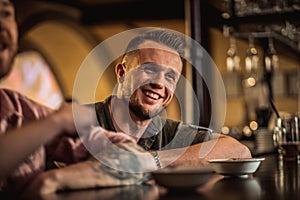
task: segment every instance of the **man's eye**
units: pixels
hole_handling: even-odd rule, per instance
[[[173,74],[166,74],[166,78],[171,81],[175,81],[175,75]]]
[[[5,18],[12,16],[12,12],[7,10],[2,10],[0,13],[0,15],[3,17],[7,17]]]
[[[149,66],[145,66],[143,69],[143,71],[145,71],[147,73],[155,73],[156,71],[154,67]]]

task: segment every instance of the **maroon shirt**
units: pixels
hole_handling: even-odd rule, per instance
[[[8,131],[22,126],[28,122],[42,118],[55,111],[47,107],[31,100],[17,92],[5,89],[0,89],[0,134],[6,134]],[[13,172],[6,180],[0,180],[0,191],[22,191],[33,179],[34,177],[46,170],[46,147],[41,146],[29,155]],[[72,138],[64,136],[56,138],[47,149],[48,160],[55,160],[69,164],[87,158],[87,152],[84,147],[79,138]],[[12,148],[18,148],[12,145]],[[6,161],[0,161],[1,163]]]

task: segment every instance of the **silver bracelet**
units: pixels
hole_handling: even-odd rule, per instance
[[[153,157],[158,168],[159,170],[161,168],[160,159],[159,159],[157,151],[149,151]]]

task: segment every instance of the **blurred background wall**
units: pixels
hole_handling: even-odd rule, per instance
[[[36,58],[34,62],[43,62],[43,65],[48,66],[53,75],[55,93],[53,101],[57,102],[72,98],[73,85],[80,66],[89,53],[100,43],[110,37],[123,31],[143,27],[163,27],[175,30],[188,35],[191,22],[190,13],[186,6],[188,2],[184,0],[164,1],[128,0],[76,0],[72,1],[66,0],[14,0],[16,7],[20,33],[20,60],[24,60],[24,52],[35,52],[28,55],[29,59],[33,54]],[[211,24],[200,24],[208,33],[204,46],[210,54],[222,75],[227,93],[227,110],[225,122],[225,126],[241,129],[250,123],[249,110],[249,98],[257,106],[261,93],[257,90],[249,90],[251,95],[246,95],[242,84],[246,74],[244,61],[249,44],[248,38],[235,35],[235,46],[240,59],[240,66],[241,70],[237,73],[228,71],[226,63],[230,41],[228,35],[224,34],[223,24],[216,20],[216,14],[220,10],[220,15],[226,13],[217,7],[213,12],[206,11],[201,13],[201,19]],[[273,74],[273,91],[278,109],[283,111],[294,112],[299,111],[299,50],[291,48],[283,43],[275,41],[274,43],[279,59],[279,67]],[[106,70],[105,74],[99,83],[99,88],[94,101],[102,100],[110,95],[116,83],[113,66]],[[258,50],[259,64],[259,71],[262,71],[265,46],[263,40],[255,38],[255,46]],[[180,119],[180,110],[175,99],[168,110],[170,118]],[[37,85],[32,85],[33,90],[44,91],[44,86],[38,85],[45,78],[40,75]],[[192,72],[187,70],[185,76],[190,77]],[[219,1],[204,1],[212,4]],[[15,63],[22,66],[24,61]],[[59,106],[55,102],[52,107]],[[257,31],[250,28],[250,32]],[[219,2],[229,2],[225,0]],[[29,71],[23,73],[33,73]]]

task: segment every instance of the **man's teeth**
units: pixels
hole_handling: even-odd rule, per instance
[[[145,93],[147,96],[152,98],[156,100],[159,99],[159,95],[156,94],[148,91],[145,92]]]

